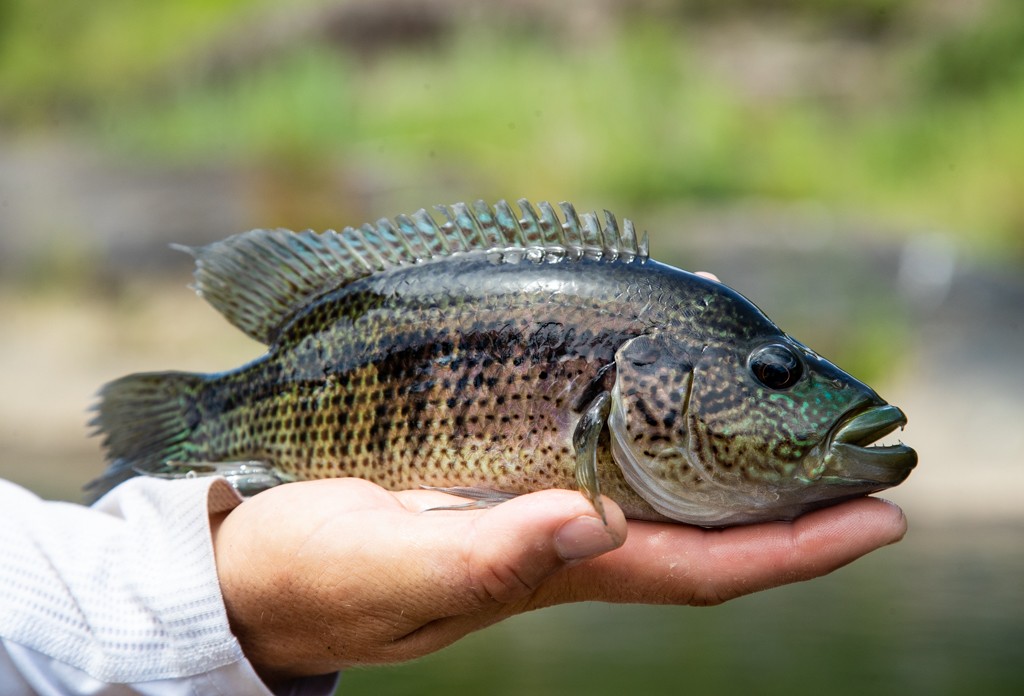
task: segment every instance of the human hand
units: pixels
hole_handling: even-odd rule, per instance
[[[351,665],[400,662],[433,652],[473,631],[531,609],[582,600],[662,604],[715,604],[752,592],[823,575],[873,550],[901,539],[907,524],[899,508],[880,499],[862,498],[806,515],[798,520],[716,530],[675,524],[626,521],[617,505],[605,497],[608,526],[602,525],[590,503],[576,491],[547,490],[518,497],[489,510],[424,510],[453,503],[452,496],[429,490],[391,492],[360,479],[332,479],[283,485],[257,495],[214,522],[214,543],[220,580],[231,625],[249,659],[266,682],[329,672]]]

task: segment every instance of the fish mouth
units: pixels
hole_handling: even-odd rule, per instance
[[[897,407],[887,404],[880,406],[871,406],[854,410],[838,424],[832,434],[826,461],[827,478],[848,483],[865,483],[888,487],[902,482],[916,465],[918,459],[916,451],[901,443],[894,445],[872,445],[895,430],[906,426],[907,420],[905,414]]]

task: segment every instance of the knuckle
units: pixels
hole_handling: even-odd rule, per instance
[[[503,562],[486,564],[478,569],[471,581],[481,602],[485,604],[507,604],[518,600],[532,593],[536,588],[537,584],[522,576],[518,570],[513,564]]]

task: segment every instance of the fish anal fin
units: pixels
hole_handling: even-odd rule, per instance
[[[185,462],[169,461],[160,465],[138,466],[133,467],[136,473],[147,476],[169,479],[193,478],[211,476],[222,476],[242,495],[248,497],[291,480],[275,470],[273,466],[261,461],[249,460],[247,461],[227,461],[207,462],[203,461]]]

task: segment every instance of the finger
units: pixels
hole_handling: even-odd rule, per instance
[[[490,515],[482,517],[475,529],[477,539],[469,542],[469,568],[484,575],[484,584],[489,585],[487,575],[493,575],[498,582],[488,594],[503,602],[515,600],[535,590],[542,581],[566,564],[592,557],[621,546],[626,537],[627,527],[623,512],[613,503],[607,500],[611,512],[606,512],[607,524],[603,522],[591,503],[578,493],[566,491],[546,491],[539,495],[524,496],[494,509]]]
[[[436,537],[439,545],[428,553],[448,575],[436,586],[438,594],[432,606],[436,618],[401,637],[401,649],[415,655],[438,649],[470,632],[522,611],[545,581],[566,567],[618,547],[624,542],[628,525],[619,507],[609,499],[604,498],[607,526],[603,523],[591,504],[577,492],[562,490],[547,490],[519,497],[485,511],[429,511],[420,513],[420,524],[435,526],[445,533]]]
[[[694,274],[708,279],[717,282],[721,282],[719,278],[715,274],[708,272],[703,271],[699,271]]]
[[[794,522],[780,522],[718,530],[705,530],[688,526],[631,522],[628,539],[624,547],[567,571],[537,595],[537,606],[584,600],[685,604],[715,604],[756,591],[824,575],[877,548],[900,540],[906,531],[906,521],[900,509],[886,500],[863,498],[805,515]]]
[[[511,602],[530,594],[548,577],[566,565],[621,547],[627,532],[626,520],[617,505],[606,498],[608,525],[604,524],[589,501],[576,492],[563,490],[547,490],[519,497],[484,511],[463,511],[427,510],[419,514],[419,524],[432,524],[444,533],[438,537],[447,548],[436,550],[437,555],[449,563],[456,558],[456,586],[466,587],[480,605]],[[461,533],[451,534],[457,527],[465,527]]]

